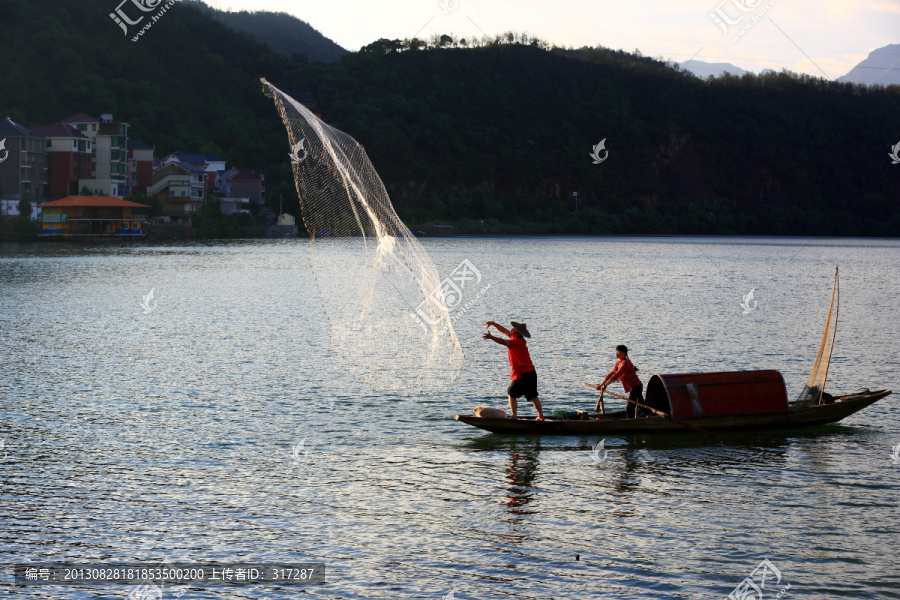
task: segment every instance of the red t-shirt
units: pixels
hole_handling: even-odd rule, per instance
[[[514,380],[520,378],[523,374],[536,370],[531,361],[527,345],[524,338],[520,337],[512,337],[507,340],[508,357],[511,368],[510,380]]]
[[[628,358],[617,360],[612,370],[608,376],[611,381],[620,381],[625,392],[629,393],[633,387],[643,384],[636,374],[633,364]]]

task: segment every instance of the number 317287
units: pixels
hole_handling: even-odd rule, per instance
[[[313,575],[314,569],[283,568],[281,569],[274,569],[272,574],[274,579],[298,579],[302,580],[311,579]]]

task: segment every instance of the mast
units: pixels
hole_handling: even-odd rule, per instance
[[[839,282],[838,269],[836,266],[832,295],[825,328],[811,373],[806,385],[793,406],[804,407],[821,403],[828,370],[833,350],[837,327],[839,298]]]

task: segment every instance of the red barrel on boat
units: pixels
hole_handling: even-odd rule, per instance
[[[668,412],[676,418],[698,418],[716,416],[785,413],[788,409],[787,393],[783,377],[778,370],[745,371],[667,374],[654,374],[647,385],[646,403],[655,408]]]

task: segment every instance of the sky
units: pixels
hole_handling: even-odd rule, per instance
[[[558,46],[575,47],[600,45],[679,62],[693,59],[708,62],[727,62],[756,73],[766,68],[790,70],[834,79],[847,73],[874,49],[900,42],[900,0],[481,0],[328,0],[311,3],[293,0],[205,0],[209,4],[223,10],[264,10],[289,13],[303,20],[346,49],[353,51],[378,39],[430,38],[434,33],[464,37],[501,34],[507,31],[527,32]]]

